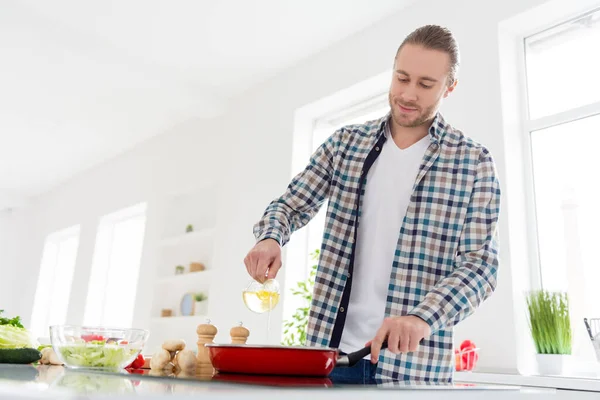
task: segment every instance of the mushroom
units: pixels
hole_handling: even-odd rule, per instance
[[[151,370],[163,370],[167,368],[171,361],[171,356],[170,352],[164,349],[160,349],[157,353],[153,355],[151,359],[150,366]]]
[[[48,354],[51,349],[52,351],[52,349],[48,347],[41,349],[42,358],[40,359],[40,363],[44,365],[48,364],[49,363],[48,358]]]
[[[42,357],[40,361],[41,364],[46,365],[61,365],[63,364],[54,351],[52,347],[47,347],[41,350]]]
[[[186,344],[184,340],[179,339],[175,339],[173,340],[168,340],[163,343],[162,347],[163,349],[168,351],[169,352],[176,352],[180,351],[184,349]]]
[[[196,369],[196,362],[197,364],[196,355],[190,350],[183,350],[178,352],[174,360],[174,363],[180,370],[189,372]]]
[[[50,349],[52,350],[48,352],[48,357],[47,359],[50,365],[63,365],[62,361],[59,358],[53,349]]]

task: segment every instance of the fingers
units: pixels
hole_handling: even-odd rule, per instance
[[[246,266],[248,274],[254,279],[262,283],[266,280],[265,276],[270,262],[263,254],[260,250],[252,249],[245,258],[244,262]]]
[[[266,282],[268,270],[271,263],[271,259],[263,257],[257,263],[257,267],[255,271],[255,274],[254,279],[259,282],[262,283]]]
[[[388,338],[388,349],[395,354],[399,354],[399,347],[401,338],[399,332],[395,330],[394,330],[389,333]]]
[[[246,267],[248,274],[253,278],[255,277],[256,263],[256,257],[255,259],[254,254],[251,250],[246,257],[244,259],[244,263]]]
[[[414,336],[409,333],[409,334],[400,337],[399,345],[398,349],[400,353],[407,353],[409,350],[409,345],[412,340],[413,340]]]
[[[371,342],[371,363],[376,364],[378,360],[382,344],[386,339],[388,335],[388,327],[384,324],[379,330],[376,336]]]
[[[389,351],[395,354],[406,353],[417,351],[421,341],[427,333],[429,328],[424,321],[411,316],[405,317],[389,317],[385,319],[375,338],[371,342],[371,362],[376,363],[379,357],[382,343],[387,339],[387,344]]]
[[[270,265],[268,269],[267,279],[274,279],[276,276],[282,265],[281,256],[279,253],[274,259]]]
[[[419,337],[412,337],[411,336],[410,341],[408,344],[408,352],[413,352],[417,351],[419,345],[421,340]]]
[[[267,239],[256,244],[244,259],[244,261],[248,274],[257,281],[263,283],[269,278],[274,278],[281,267],[281,249],[278,243],[272,239]]]

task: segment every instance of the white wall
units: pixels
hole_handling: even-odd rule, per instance
[[[0,308],[5,310],[6,315],[11,315],[14,311],[14,299],[12,286],[15,273],[12,233],[15,227],[13,221],[14,219],[11,212],[3,210],[0,214]]]
[[[12,308],[29,324],[44,240],[48,234],[75,224],[81,224],[81,234],[67,323],[81,323],[82,319],[97,227],[101,216],[142,201],[148,201],[146,246],[142,255],[141,278],[139,283],[134,325],[146,326],[151,304],[151,286],[156,264],[157,242],[159,238],[162,213],[161,206],[162,196],[170,192],[184,189],[191,184],[200,184],[209,181],[221,171],[227,155],[220,147],[217,121],[199,121],[189,121],[125,154],[118,157],[73,179],[69,182],[36,200],[30,208],[15,212],[12,218],[25,218],[35,222],[34,229],[20,229],[25,233],[12,240],[18,244],[16,260],[16,274],[11,295],[20,300]],[[21,225],[18,220],[12,226]]]
[[[45,196],[32,208],[20,213],[34,220],[39,229],[18,239],[28,245],[19,251],[17,275],[14,280],[14,292],[23,293],[21,302],[13,307],[28,319],[30,314],[37,273],[43,240],[46,234],[76,222],[84,223],[82,240],[93,237],[97,216],[142,200],[150,200],[149,213],[155,198],[175,185],[218,174],[223,189],[219,196],[217,241],[214,263],[221,272],[217,290],[212,290],[211,312],[225,339],[233,321],[242,320],[251,330],[250,342],[259,343],[265,340],[266,316],[251,315],[240,301],[240,292],[248,281],[242,259],[253,244],[252,227],[269,201],[283,191],[290,180],[294,110],[373,76],[390,70],[395,52],[403,37],[418,26],[429,23],[443,24],[453,29],[463,54],[458,89],[442,108],[448,121],[490,148],[497,161],[503,187],[505,183],[505,151],[502,137],[498,45],[498,22],[539,3],[544,0],[510,0],[499,2],[468,0],[433,0],[419,2],[283,73],[253,91],[243,94],[231,107],[226,117],[208,123],[192,121],[130,152],[75,179]],[[482,349],[480,368],[514,372],[517,365],[516,347],[517,334],[513,325],[512,275],[509,257],[507,218],[503,213],[500,226],[503,261],[501,266],[498,291],[476,314],[457,328],[457,339],[471,337]],[[75,298],[83,296],[91,258],[93,240],[87,240],[78,257]],[[149,300],[149,292],[142,290],[138,297],[136,322],[143,323],[148,316],[144,307]],[[70,318],[77,320],[83,313],[80,303],[70,309]],[[152,269],[152,255],[145,252],[143,261],[149,274]],[[272,316],[271,325],[278,327],[281,322],[281,307]],[[274,328],[271,339],[277,339],[279,329]],[[143,276],[141,287],[149,284]]]

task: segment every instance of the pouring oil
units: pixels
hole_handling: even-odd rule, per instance
[[[260,313],[269,312],[278,304],[279,300],[279,293],[266,291],[267,290],[261,290],[259,291],[243,291],[243,298],[244,302],[248,309],[256,313]]]
[[[267,327],[266,338],[268,344],[270,327],[270,312],[276,307],[279,302],[280,297],[279,290],[279,285],[277,281],[273,279],[269,279],[263,285],[253,280],[242,293],[243,300],[247,308],[256,313],[267,313]]]

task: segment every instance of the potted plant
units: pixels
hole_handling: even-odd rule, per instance
[[[194,232],[193,231],[193,226],[192,224],[188,224],[186,227],[186,233]]]
[[[201,292],[195,294],[195,305],[194,310],[195,315],[206,315],[208,310],[208,306],[207,308],[208,303],[206,294],[205,294]]]
[[[572,334],[567,293],[561,292],[554,292],[543,290],[535,290],[527,294],[527,306],[530,330],[537,352],[536,356],[539,373],[545,375],[559,375],[566,372],[566,363],[571,354],[572,342]]]
[[[312,265],[308,280],[297,282],[295,289],[292,289],[292,295],[301,297],[305,302],[305,306],[296,309],[296,312],[292,315],[291,320],[284,321],[284,328],[282,345],[291,346],[305,346],[306,336],[310,306],[312,299],[314,285],[317,268],[317,264]],[[310,255],[313,261],[317,262],[319,255],[319,250],[317,249]]]
[[[175,268],[175,274],[177,275],[182,274],[186,271],[185,270],[184,266],[180,265],[177,265]]]

